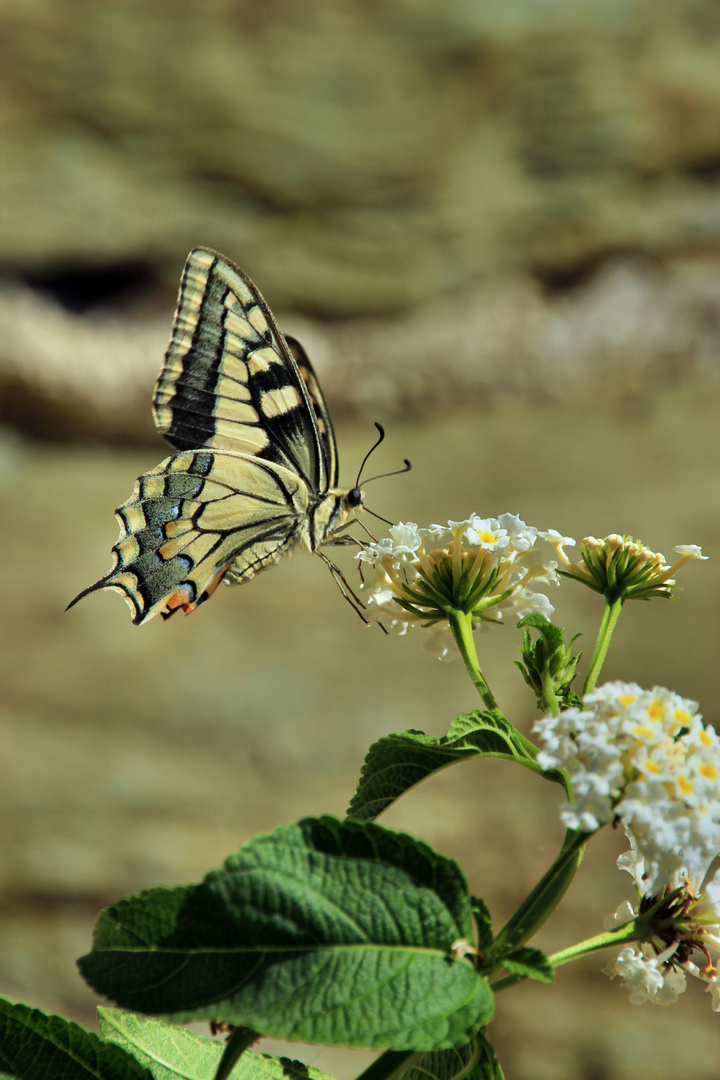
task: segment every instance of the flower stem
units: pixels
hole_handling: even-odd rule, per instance
[[[558,952],[548,957],[548,962],[553,969],[580,958],[593,952],[638,940],[647,940],[649,931],[646,918],[632,920],[628,923],[620,927],[585,940]],[[491,982],[491,989],[495,993],[518,983],[528,976],[517,973],[513,973]]]
[[[554,911],[571,882],[580,864],[589,834],[580,831],[576,832],[568,831],[559,854],[551,866],[494,939],[491,951],[502,956],[503,952],[517,948],[530,938]]]
[[[233,1030],[227,1041],[213,1080],[226,1080],[230,1075],[242,1054],[260,1038],[258,1032],[245,1027],[238,1027]]]
[[[472,616],[464,611],[454,608],[448,611],[448,620],[453,636],[468,672],[482,699],[489,710],[498,709],[497,703],[480,669],[474,642],[472,626]]]
[[[558,952],[548,958],[550,965],[555,968],[594,952],[621,944],[646,938],[648,934],[648,930],[645,920],[632,920],[628,923],[614,930],[599,934]],[[641,922],[643,924],[641,928],[637,925]]]
[[[541,675],[541,684],[542,690],[541,699],[541,703],[544,714],[553,717],[557,717],[560,712],[560,706],[555,691],[553,677],[547,663]]]
[[[423,1052],[413,1051],[387,1051],[382,1054],[362,1073],[358,1076],[356,1080],[397,1080],[423,1056]]]
[[[583,695],[593,690],[596,684],[605,659],[612,635],[622,609],[623,597],[619,596],[611,601],[606,596],[605,607],[592,658],[583,689]]]

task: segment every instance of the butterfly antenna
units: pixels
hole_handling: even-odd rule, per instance
[[[385,431],[381,424],[375,421],[375,426],[378,430],[379,436],[374,445],[369,449],[364,458],[359,469],[356,481],[355,488],[359,488],[360,481],[363,470],[368,460],[377,447],[385,440]]]
[[[379,436],[377,440],[369,450],[362,461],[356,480],[355,489],[359,488],[363,470],[368,460],[377,447],[385,440],[385,431],[380,423],[375,422],[375,426],[379,432]],[[364,481],[365,485],[376,480],[393,476],[409,472],[412,468],[411,462],[408,459],[404,459],[404,467],[384,474],[379,474]],[[387,521],[387,519],[381,518],[380,520]],[[379,517],[376,513],[374,516]],[[392,524],[392,522],[387,523]]]
[[[354,491],[357,492],[359,488],[363,470],[369,458],[374,451],[385,439],[385,431],[380,423],[375,422],[375,426],[378,430],[379,436],[376,442],[370,449],[365,456],[359,470]],[[408,459],[404,459],[404,467],[384,474],[379,474],[365,481],[365,485],[376,480],[406,473],[412,469],[411,463]],[[365,511],[378,519],[391,526],[395,523],[372,511],[365,507]]]
[[[365,485],[378,479],[389,477],[406,473],[411,471],[412,467],[411,463],[408,459],[404,459],[404,467],[401,469],[395,470],[385,474],[380,474],[368,479],[364,481]]]

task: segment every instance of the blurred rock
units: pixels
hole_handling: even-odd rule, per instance
[[[652,382],[682,381],[686,386],[716,387],[720,378],[720,259],[695,257],[659,264],[637,259],[607,260],[586,280],[563,290],[546,289],[528,275],[515,275],[404,314],[329,322],[279,312],[280,326],[302,340],[314,362],[334,413],[358,413],[373,419],[426,412],[463,403],[482,407],[505,393],[534,401],[603,393],[605,399],[645,391]],[[98,310],[83,314],[70,312],[47,297],[16,283],[0,287],[0,417],[37,436],[134,442],[155,439],[149,401],[171,327],[171,302],[162,315]]]
[[[356,0],[280,0],[262,5],[253,0],[128,0],[120,5],[81,0],[67,6],[46,0],[8,0],[1,15],[4,59],[0,81],[4,151],[0,159],[0,268],[10,272],[139,261],[173,279],[188,249],[200,242],[219,248],[247,266],[276,304],[320,314],[359,315],[426,304],[478,278],[530,267],[561,276],[611,253],[671,254],[716,249],[720,235],[720,9],[714,0],[607,0],[598,5],[554,0],[477,4],[464,0],[401,0],[379,5]]]

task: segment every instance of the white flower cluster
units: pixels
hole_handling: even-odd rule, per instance
[[[642,894],[653,896],[663,887],[674,887],[688,880],[700,882],[720,847],[720,740],[713,728],[704,726],[695,704],[660,686],[647,691],[634,684],[611,682],[585,696],[583,709],[573,708],[539,721],[535,727],[545,745],[537,760],[543,768],[561,767],[569,771],[575,800],[565,805],[560,815],[567,827],[592,832],[617,817],[622,820],[632,845],[626,861],[641,867],[637,883]]]
[[[363,598],[371,615],[401,634],[420,626],[426,631],[423,647],[446,660],[457,655],[446,615],[447,606],[461,607],[472,614],[474,625],[502,621],[504,612],[511,610],[519,617],[536,611],[549,618],[554,610],[546,595],[538,590],[539,584],[558,583],[554,561],[543,561],[543,555],[535,546],[539,533],[515,515],[503,514],[497,520],[472,514],[467,520],[421,528],[411,522],[398,524],[390,529],[390,536],[368,544],[358,557],[362,564]]]
[[[717,969],[710,961],[709,950],[720,951],[720,873],[706,884],[703,894],[696,898],[694,885],[690,882],[675,901],[677,907],[683,910],[682,928],[673,941],[663,949],[668,937],[657,946],[650,942],[627,946],[607,964],[603,971],[612,978],[620,977],[623,985],[630,993],[630,1003],[639,1005],[648,1002],[658,1005],[671,1005],[685,991],[687,975],[691,975],[706,983],[707,990],[711,995],[713,1011],[720,1012],[720,976]],[[606,922],[606,930],[620,926],[635,918],[638,912],[625,901]],[[700,967],[689,957],[699,952],[706,960]]]
[[[630,992],[630,1004],[640,1005],[649,1002],[656,1005],[672,1005],[686,988],[686,978],[684,972],[667,964],[669,958],[667,954],[674,951],[674,946],[658,955],[650,944],[642,944],[639,948],[632,946],[623,948],[618,956],[609,961],[603,970],[611,979],[617,976],[621,978],[623,986]]]

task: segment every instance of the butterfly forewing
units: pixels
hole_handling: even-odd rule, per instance
[[[336,487],[338,482],[338,466],[336,442],[331,418],[325,402],[323,394],[311,363],[303,346],[293,337],[286,335],[286,340],[306,388],[314,413],[317,431],[321,446],[321,452],[326,464],[326,470],[330,487]]]
[[[332,483],[333,460],[327,461],[328,440],[320,436],[316,416],[326,417],[324,402],[318,407],[311,401],[306,384],[264,299],[249,278],[223,255],[200,247],[189,254],[181,283],[171,339],[155,390],[153,405],[156,425],[174,447],[181,450],[202,447],[230,450],[264,458],[297,472],[314,491],[323,494]]]

